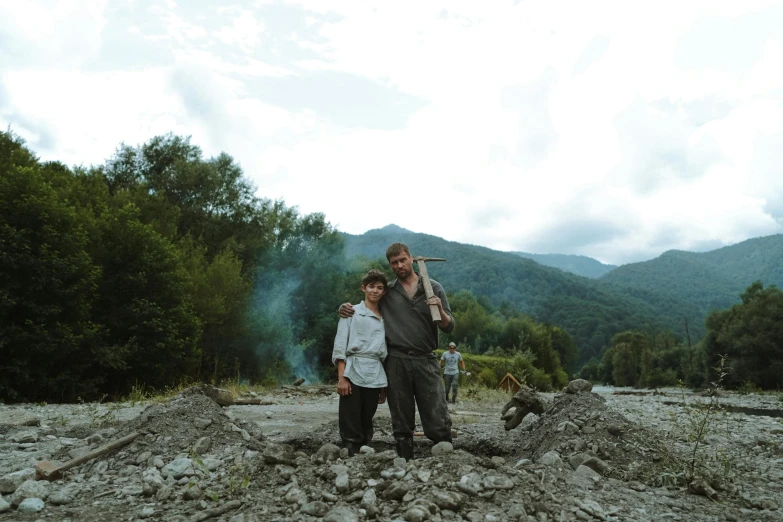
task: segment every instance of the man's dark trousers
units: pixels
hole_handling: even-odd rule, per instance
[[[388,383],[388,401],[392,421],[393,435],[397,444],[398,454],[407,459],[413,459],[413,436],[415,425],[415,412],[417,406],[425,436],[434,442],[451,441],[451,421],[448,411],[440,371],[440,367],[434,354],[416,357],[394,355],[390,352],[385,365]]]
[[[450,393],[452,402],[456,402],[457,395],[459,383],[459,374],[444,374],[445,390],[445,395],[448,402]]]
[[[368,388],[351,384],[352,394],[340,397],[339,406],[339,429],[342,441],[348,448],[351,455],[357,452],[361,446],[369,443],[373,436],[373,419],[378,407],[378,401],[381,388]]]

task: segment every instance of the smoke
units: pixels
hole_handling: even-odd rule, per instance
[[[257,343],[257,350],[264,374],[273,377],[280,382],[291,382],[299,377],[304,378],[308,384],[321,383],[317,367],[317,358],[310,349],[312,344],[310,341],[300,342],[295,335],[297,329],[292,318],[297,316],[292,303],[295,292],[300,288],[301,279],[290,271],[265,271],[257,280],[248,317],[252,334]]]

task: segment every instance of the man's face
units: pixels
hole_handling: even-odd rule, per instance
[[[399,254],[388,259],[390,267],[399,280],[406,280],[413,272],[413,259],[411,255],[403,251]]]
[[[454,346],[450,346],[449,348],[449,352],[453,354],[454,352],[455,354],[456,348]]]
[[[371,282],[366,285],[362,285],[362,289],[365,294],[365,301],[371,303],[377,304],[383,296],[385,294],[386,288],[384,284],[380,282]]]

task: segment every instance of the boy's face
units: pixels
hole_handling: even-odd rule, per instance
[[[365,294],[365,301],[372,303],[377,304],[386,292],[386,288],[384,284],[380,282],[371,282],[366,285],[362,285],[362,289]]]

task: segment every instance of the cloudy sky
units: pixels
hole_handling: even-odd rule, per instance
[[[283,200],[305,212],[322,212],[338,229],[355,234],[391,223],[416,231],[502,250],[588,255],[613,264],[649,259],[671,248],[702,251],[783,230],[783,0],[606,1],[494,0],[488,2],[443,0],[381,2],[368,0],[154,1],[0,1],[0,123],[20,134],[43,159],[58,159],[69,164],[100,164],[122,143],[138,144],[167,131],[190,136],[209,156],[224,150],[236,158],[264,197]]]

